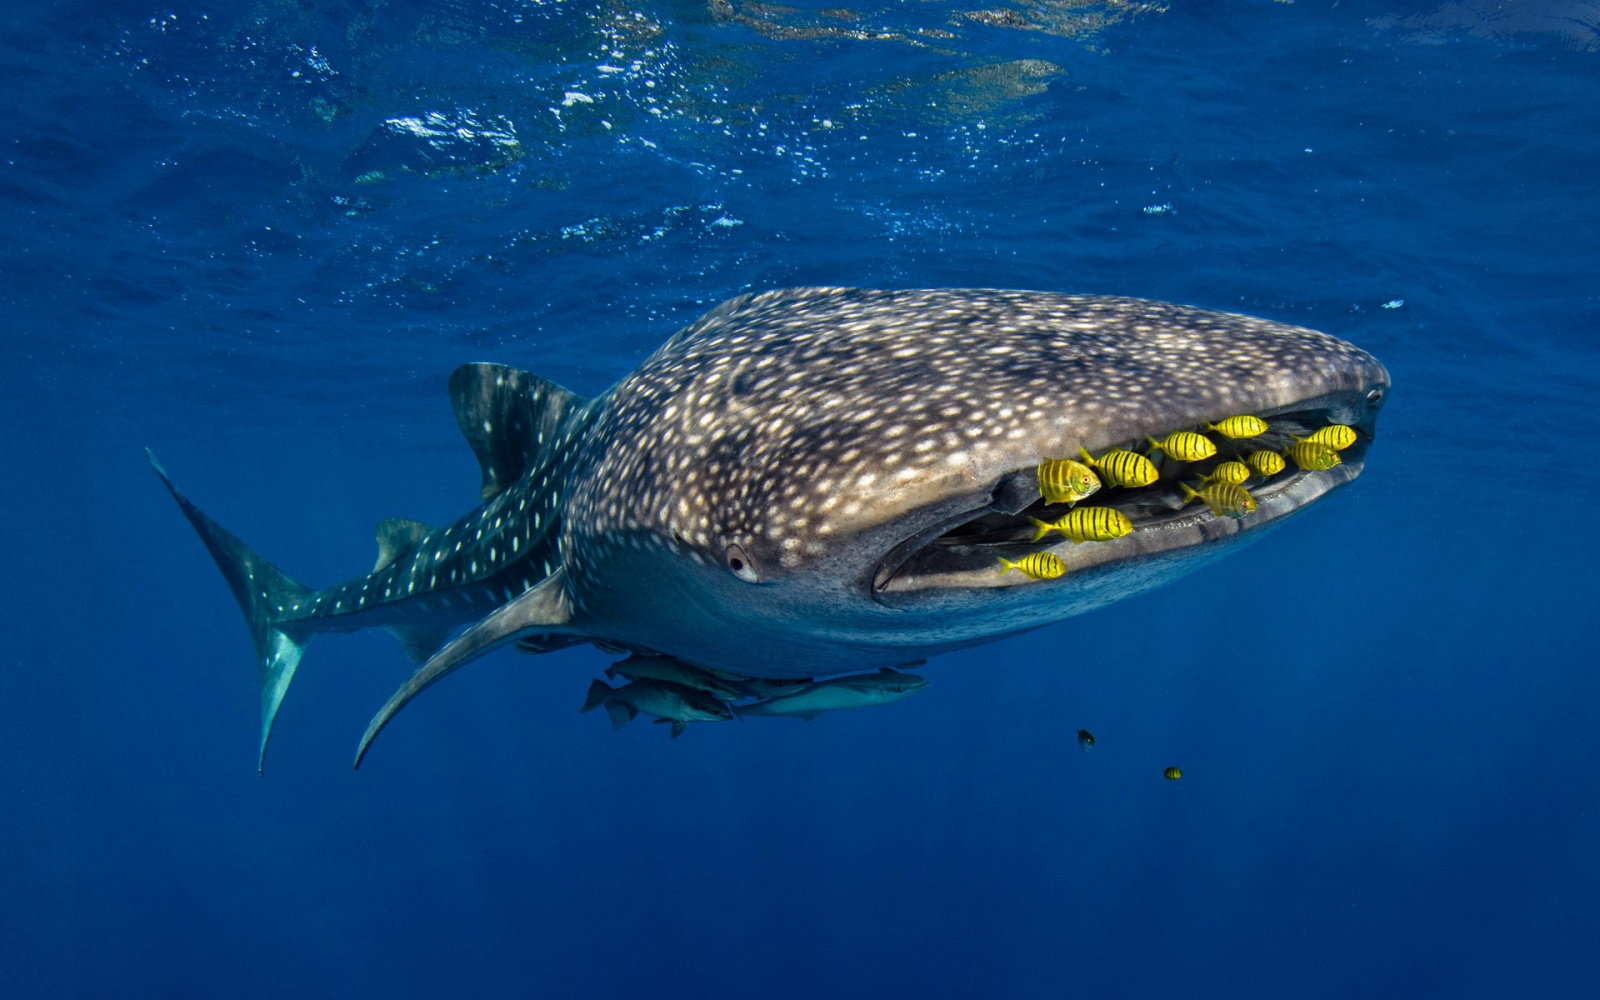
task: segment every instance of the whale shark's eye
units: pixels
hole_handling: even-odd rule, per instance
[[[740,579],[753,583],[760,582],[754,566],[748,556],[738,544],[729,544],[725,551],[725,558],[728,568]]]
[[[1384,394],[1382,389],[1375,387],[1366,394],[1366,399],[1370,404],[1377,405],[1382,401]]]

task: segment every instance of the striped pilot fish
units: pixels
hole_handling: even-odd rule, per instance
[[[1085,448],[1080,447],[1079,452],[1085,463],[1097,469],[1105,480],[1115,486],[1126,488],[1141,488],[1155,482],[1159,475],[1154,465],[1146,456],[1122,449],[1111,449],[1094,459]]]
[[[1132,522],[1122,511],[1108,507],[1082,507],[1068,512],[1054,522],[1047,522],[1037,518],[1029,517],[1036,529],[1032,540],[1038,542],[1052,532],[1058,532],[1076,544],[1089,541],[1108,541],[1125,536],[1132,531]]]
[[[1256,512],[1257,507],[1256,502],[1249,492],[1239,485],[1222,482],[1214,482],[1203,485],[1198,491],[1185,484],[1180,484],[1186,496],[1185,504],[1200,498],[1216,515],[1237,518]]]
[[[1092,469],[1075,459],[1046,459],[1039,464],[1037,473],[1040,492],[1047,503],[1054,504],[1066,503],[1073,504],[1086,498],[1101,488],[1101,482]]]
[[[1283,471],[1286,466],[1283,456],[1270,450],[1261,449],[1250,452],[1243,460],[1257,476],[1270,477]]]
[[[1286,450],[1286,454],[1303,470],[1312,471],[1324,471],[1339,465],[1342,460],[1337,450],[1328,444],[1297,437]]]
[[[1330,446],[1336,451],[1343,451],[1355,443],[1357,436],[1354,430],[1350,426],[1339,424],[1332,424],[1319,429],[1307,437],[1306,440]]]
[[[999,574],[1003,575],[1014,569],[1035,580],[1048,580],[1057,578],[1063,575],[1066,569],[1065,564],[1058,556],[1048,552],[1032,552],[1015,561],[1001,557],[997,557],[1002,568]]]
[[[1205,477],[1207,481],[1212,481],[1226,483],[1234,485],[1242,485],[1252,476],[1252,469],[1242,461],[1234,460],[1221,463],[1217,466]]]
[[[1212,441],[1201,434],[1190,431],[1173,431],[1159,440],[1146,434],[1146,437],[1154,449],[1161,451],[1171,459],[1184,462],[1197,462],[1210,458],[1216,454],[1216,446]]]
[[[1252,415],[1237,415],[1224,418],[1214,423],[1205,425],[1206,430],[1222,434],[1231,439],[1245,439],[1260,436],[1268,431],[1268,424],[1259,417]]]

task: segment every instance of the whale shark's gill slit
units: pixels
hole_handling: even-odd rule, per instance
[[[874,576],[873,587],[876,591],[884,590],[910,560],[931,543],[988,512],[992,508],[986,506],[970,509],[937,521],[926,528],[895,546],[882,560]]]
[[[927,527],[895,546],[881,561],[873,579],[873,591],[883,591],[915,555],[943,537],[957,535],[967,526],[990,515],[1015,518],[1023,515],[1039,498],[1035,475],[1031,470],[1004,476],[983,504],[966,507],[948,516],[937,519]]]

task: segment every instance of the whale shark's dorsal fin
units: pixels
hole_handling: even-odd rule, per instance
[[[396,517],[383,519],[376,524],[375,535],[379,550],[377,560],[372,572],[376,573],[386,568],[401,557],[415,551],[421,541],[432,529],[427,524],[414,520]]]
[[[519,478],[528,467],[530,459],[546,442],[554,442],[567,410],[584,399],[554,383],[517,368],[489,363],[468,363],[457,368],[449,379],[449,394],[461,430],[477,456],[482,470],[482,500],[494,497]]]

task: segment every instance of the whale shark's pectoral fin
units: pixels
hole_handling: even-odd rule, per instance
[[[526,633],[541,634],[560,630],[571,622],[574,608],[566,589],[564,569],[559,569],[537,586],[497,609],[441,648],[395,693],[371,721],[360,743],[353,766],[358,767],[374,738],[393,717],[423,690],[469,661]]]

